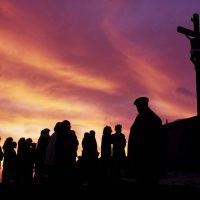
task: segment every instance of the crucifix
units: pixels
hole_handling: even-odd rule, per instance
[[[196,13],[194,13],[192,18],[191,19],[191,20],[193,23],[194,30],[192,30],[179,26],[177,28],[177,32],[178,32],[185,35],[190,41],[191,48],[190,55],[191,53],[190,59],[194,65],[195,66],[196,76],[196,86],[197,104],[197,116],[199,116],[200,118],[200,37],[199,20],[199,15]]]

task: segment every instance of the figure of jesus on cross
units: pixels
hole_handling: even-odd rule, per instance
[[[199,15],[196,13],[194,13],[193,16],[193,18],[191,18],[192,23],[193,21],[194,30],[192,30],[179,26],[177,28],[177,32],[184,34],[190,41],[191,47],[191,55],[190,59],[195,66],[196,74],[196,82],[197,100],[197,114],[200,118],[200,38],[199,21]]]

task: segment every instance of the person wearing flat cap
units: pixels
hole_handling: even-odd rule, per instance
[[[151,110],[148,104],[150,100],[146,97],[139,97],[132,103],[137,107],[138,114],[132,126],[131,126],[128,143],[128,152],[127,152],[129,171],[129,175],[137,179],[141,183],[147,186],[158,184],[159,176],[159,160],[160,136],[161,132],[162,124],[160,117]]]

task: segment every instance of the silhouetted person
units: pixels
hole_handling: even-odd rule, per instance
[[[16,177],[17,161],[15,149],[17,145],[16,142],[14,142],[12,137],[8,137],[5,141],[3,146],[4,156],[3,168],[2,175],[2,183],[5,184],[11,184],[15,182],[16,181]]]
[[[25,141],[25,153],[24,157],[25,167],[25,183],[30,184],[32,183],[33,177],[33,173],[35,158],[35,152],[36,144],[32,142],[32,139],[31,138],[27,138]]]
[[[26,161],[26,141],[24,137],[22,137],[18,140],[17,157],[17,182],[21,184],[24,184],[25,182],[26,172],[25,174],[26,170],[26,164],[25,159]]]
[[[131,126],[128,144],[128,158],[130,171],[134,172],[135,177],[138,178],[139,182],[147,186],[153,186],[158,183],[159,173],[159,165],[160,137],[160,133],[162,125],[161,119],[149,108],[148,103],[149,99],[146,97],[138,97],[134,102],[134,104],[137,108],[138,114],[132,126]]]
[[[75,159],[74,159],[76,162],[77,153],[79,142],[77,138],[76,133],[73,129],[72,131],[71,129],[70,134],[72,142],[72,153]]]
[[[110,126],[105,126],[103,130],[103,133],[101,143],[101,160],[104,161],[110,161],[111,159],[111,136],[112,130]]]
[[[114,174],[118,176],[120,176],[124,168],[125,162],[126,157],[125,152],[126,141],[125,136],[122,132],[122,126],[121,124],[117,124],[115,127],[115,133],[110,137],[112,137],[113,151],[113,156],[112,154],[113,160],[113,164]]]
[[[46,154],[48,143],[50,138],[49,131],[50,133],[50,129],[46,128],[42,130],[39,138],[37,143],[35,155],[35,175],[34,177],[35,181],[39,182],[40,183],[44,181],[45,177],[45,164]]]
[[[3,152],[1,146],[0,147],[0,170],[1,168],[1,162],[3,159]],[[1,142],[1,138],[0,136],[0,140]]]
[[[45,164],[47,172],[48,178],[49,183],[54,185],[56,181],[56,176],[57,178],[56,172],[57,168],[56,170],[56,144],[57,134],[61,132],[62,132],[63,129],[62,122],[57,122],[54,127],[54,132],[50,137],[47,147],[46,154]]]
[[[85,132],[84,135],[82,142],[82,158],[86,160],[94,160],[97,156],[97,145],[95,137],[95,132],[92,131],[92,135],[91,132]]]
[[[111,171],[111,136],[112,130],[110,126],[105,126],[103,130],[103,133],[101,141],[101,164],[103,176],[109,176]]]
[[[85,132],[84,135],[83,139],[82,140],[82,160],[85,161],[89,160],[90,158],[89,150],[90,152],[90,145],[89,147],[90,143],[90,136],[89,132]]]
[[[74,165],[74,164],[76,161],[78,143],[79,145],[78,140],[74,131],[71,130],[71,124],[68,120],[64,120],[62,123],[62,131],[60,132],[58,132],[56,142],[56,161],[58,165],[67,165],[68,167],[71,165],[75,166]]]
[[[80,162],[81,172],[82,177],[85,181],[89,179],[88,178],[90,170],[90,159],[91,161],[90,154],[90,136],[89,132],[85,132],[84,135],[83,139],[82,140],[82,154]]]
[[[95,161],[99,159],[98,158],[99,153],[97,149],[97,144],[95,135],[96,135],[95,131],[94,130],[90,130],[90,134],[89,132],[90,136],[90,141],[89,139],[90,145],[90,154],[91,160]]]
[[[45,163],[48,166],[54,166],[56,165],[55,150],[56,142],[57,134],[60,132],[62,132],[62,124],[61,122],[57,122],[54,127],[54,132],[50,137],[49,142],[47,146],[46,156]]]
[[[55,154],[56,165],[59,175],[60,181],[63,182],[63,179],[67,179],[72,178],[75,174],[76,160],[78,144],[79,144],[78,140],[74,131],[71,130],[71,124],[68,120],[64,120],[62,123],[62,131],[57,133],[56,139]]]
[[[82,155],[82,162],[81,160],[82,165],[83,175],[85,179],[92,180],[90,179],[95,177],[95,175],[96,171],[98,162],[98,154],[99,154],[97,150],[97,144],[95,136],[95,131],[92,130],[88,133],[87,131],[84,135],[82,142],[82,148],[83,146]]]

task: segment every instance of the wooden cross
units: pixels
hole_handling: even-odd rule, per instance
[[[193,31],[189,29],[181,27],[183,26],[178,26],[177,29],[178,32],[183,34],[187,36],[187,37],[190,36],[194,38],[196,37],[200,37],[199,26],[199,15],[196,13],[193,14],[193,18],[191,18],[191,20],[193,23],[194,27],[194,31]]]
[[[192,17],[191,20],[193,23],[194,30],[192,30],[179,26],[177,28],[177,32],[184,34],[190,40],[191,46],[191,61],[196,65],[200,65],[200,57],[199,59],[200,53],[200,37],[199,20],[199,15],[196,13],[194,13],[193,15],[193,19]]]
[[[191,47],[191,55],[190,59],[193,63],[195,65],[196,75],[196,83],[197,101],[197,116],[199,116],[200,118],[200,37],[199,20],[199,15],[196,13],[194,13],[193,15],[193,19],[192,17],[191,20],[193,23],[194,30],[192,30],[179,26],[177,28],[177,32],[184,34],[190,41]]]
[[[179,32],[186,35],[186,36],[197,37],[198,37],[200,33],[199,30],[199,15],[196,13],[193,14],[193,18],[191,18],[191,20],[193,23],[194,27],[194,31],[191,30],[180,26],[177,27],[177,32]]]

